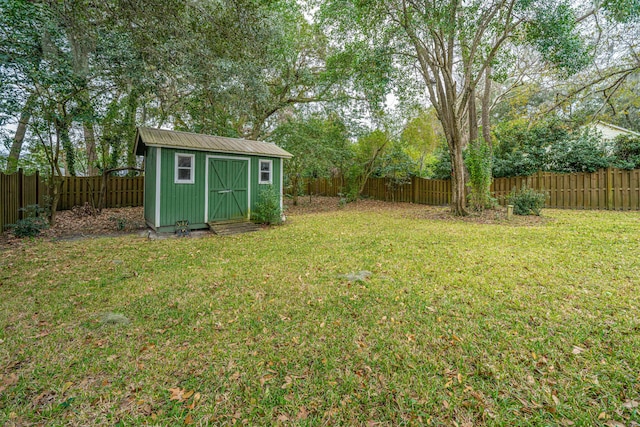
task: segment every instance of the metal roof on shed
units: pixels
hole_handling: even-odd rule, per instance
[[[271,157],[288,158],[292,158],[291,154],[274,144],[265,142],[241,139],[208,135],[161,129],[138,127],[137,132],[134,151],[136,155],[144,155],[144,146],[152,146],[215,152],[251,155],[258,155]]]

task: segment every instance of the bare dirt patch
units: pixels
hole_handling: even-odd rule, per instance
[[[54,238],[66,236],[89,235],[96,235],[118,233],[128,233],[146,228],[143,211],[143,207],[128,207],[126,208],[119,208],[103,209],[101,213],[96,215],[79,215],[71,210],[62,211],[57,214],[56,222],[55,226],[43,232],[42,237],[47,238]]]
[[[146,228],[143,213],[143,207],[128,207],[124,208],[117,208],[103,209],[101,214],[87,215],[81,210],[67,210],[57,212],[55,226],[42,231],[38,237],[49,240],[54,239],[60,239],[79,238],[91,236],[95,236],[128,234],[142,230]],[[15,237],[9,232],[5,232],[0,237],[0,246],[11,246],[29,239],[20,239]]]
[[[405,216],[411,218],[433,220],[452,221],[482,224],[496,224],[512,226],[533,226],[542,225],[552,220],[551,218],[533,215],[525,216],[513,215],[511,219],[507,220],[507,209],[501,206],[481,212],[472,212],[467,216],[454,216],[448,207],[433,207],[429,206],[409,213]]]
[[[294,206],[291,199],[285,199],[285,215],[290,216],[295,216],[315,213],[330,212],[342,210],[349,211],[361,211],[365,212],[394,210],[397,211],[411,211],[424,208],[424,205],[419,205],[407,203],[395,203],[369,199],[362,199],[355,202],[340,204],[340,198],[336,197],[312,196],[314,197],[305,196],[298,199],[298,205]]]
[[[513,216],[511,220],[507,220],[505,207],[500,207],[482,212],[473,212],[464,217],[454,216],[446,206],[430,206],[407,203],[397,203],[366,199],[341,205],[338,197],[311,196],[299,197],[297,206],[293,206],[291,198],[285,201],[286,209],[285,214],[293,216],[342,210],[369,212],[394,210],[404,217],[416,219],[464,222],[482,224],[500,224],[512,226],[533,226],[545,224],[552,219],[542,216]]]

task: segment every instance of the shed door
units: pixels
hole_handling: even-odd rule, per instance
[[[249,160],[209,158],[209,180],[208,187],[209,191],[208,204],[208,221],[222,221],[248,218],[249,172]]]

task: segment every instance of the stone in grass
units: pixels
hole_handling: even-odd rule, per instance
[[[102,315],[101,322],[104,325],[116,326],[127,325],[130,323],[129,319],[124,315],[120,313],[115,313],[109,312]]]
[[[338,275],[338,278],[345,279],[349,281],[350,282],[365,281],[366,279],[367,278],[373,274],[372,272],[365,270],[361,270],[363,271],[353,272],[351,273]]]

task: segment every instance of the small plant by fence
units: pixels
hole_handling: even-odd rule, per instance
[[[38,204],[42,206],[49,202],[49,189],[47,181],[37,172],[31,175],[26,175],[20,169],[17,173],[8,175],[0,172],[0,231],[4,230],[8,224],[12,224],[23,217],[21,209],[31,205]],[[68,210],[75,206],[81,206],[88,203],[95,207],[98,202],[102,176],[92,177],[63,177],[57,210]],[[107,181],[107,191],[105,203],[105,208],[135,206],[142,206],[144,193],[144,177],[109,177]]]
[[[609,168],[592,173],[575,173],[565,174],[542,172],[526,177],[498,178],[494,179],[491,188],[492,195],[502,204],[506,204],[506,196],[514,189],[521,189],[523,185],[546,194],[545,208],[578,209],[640,210],[640,170],[625,170]],[[363,196],[378,200],[415,203],[440,206],[449,205],[451,198],[451,182],[447,180],[433,180],[413,177],[410,183],[394,186],[391,181],[383,178],[370,178],[365,185]],[[313,180],[306,183],[305,188],[313,194],[335,196],[342,192],[341,182],[337,177],[330,180],[323,179]]]

